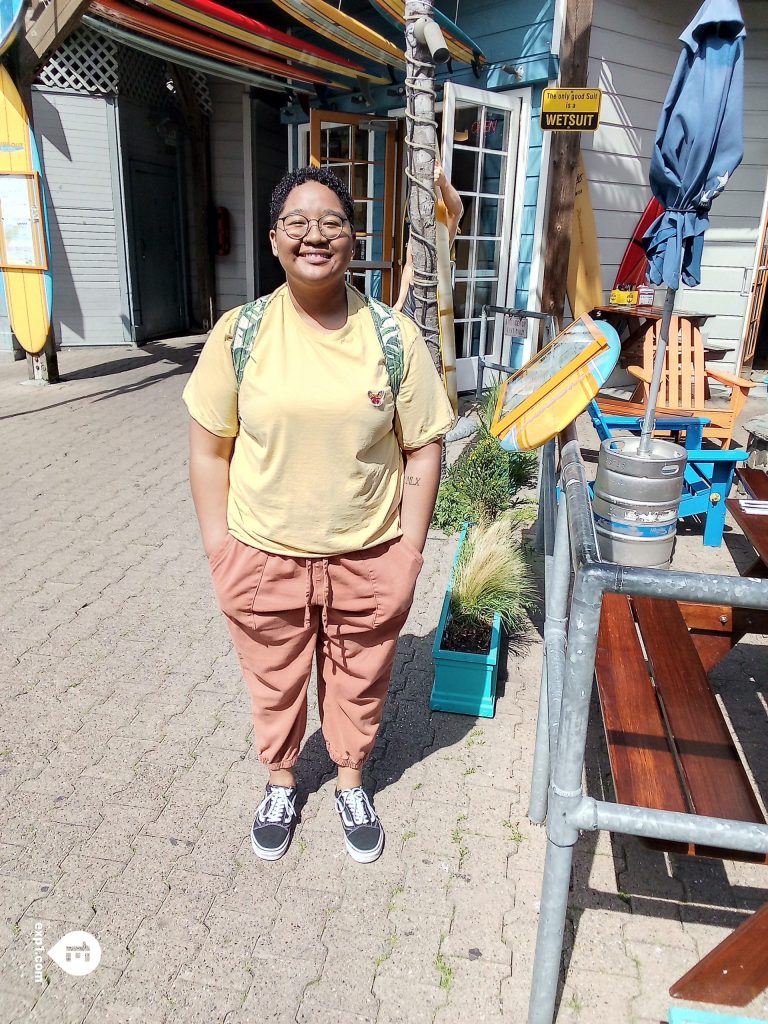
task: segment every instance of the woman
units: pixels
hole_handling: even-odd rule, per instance
[[[362,767],[371,752],[381,720],[398,637],[410,607],[439,482],[442,438],[453,422],[452,411],[425,344],[412,323],[398,314],[405,369],[395,404],[382,351],[365,300],[344,282],[355,246],[353,202],[346,187],[327,169],[303,168],[287,174],[272,193],[270,241],[287,279],[269,302],[238,392],[230,348],[240,309],[229,312],[214,326],[183,395],[190,413],[190,476],[192,493],[219,603],[226,617],[251,698],[256,748],[270,776],[252,828],[252,848],[261,859],[276,860],[288,849],[296,818],[296,764],[307,721],[307,691],[313,658],[317,661],[319,709],[327,750],[338,768],[336,802],[349,854],[361,864],[376,860],[383,847],[385,833],[362,784]]]

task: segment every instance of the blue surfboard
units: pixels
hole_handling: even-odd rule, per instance
[[[25,4],[24,0],[0,0],[0,55],[4,54],[14,41],[22,23]]]

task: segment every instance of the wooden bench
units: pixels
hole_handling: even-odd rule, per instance
[[[763,824],[767,821],[706,674],[746,631],[762,632],[768,625],[768,614],[681,604],[676,601],[605,594],[603,600],[595,670],[616,797],[619,803]],[[741,926],[670,989],[671,995],[743,1007],[768,986],[768,910],[766,906]],[[649,844],[679,853],[768,863],[768,856],[654,840]],[[739,968],[723,974],[723,959]]]

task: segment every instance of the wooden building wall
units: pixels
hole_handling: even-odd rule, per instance
[[[648,174],[658,117],[680,50],[679,35],[699,6],[697,0],[646,0],[642,4],[629,0],[595,0],[588,84],[605,90],[601,126],[595,134],[582,135],[582,150],[596,217],[605,292],[609,292],[625,248],[650,195]],[[742,0],[741,7],[746,24],[745,157],[723,194],[713,204],[710,229],[706,235],[701,286],[695,289],[682,289],[677,298],[678,308],[712,315],[704,330],[710,345],[719,350],[724,364],[732,366],[741,335],[768,171],[768,113],[765,102],[768,91],[768,5],[760,0]]]

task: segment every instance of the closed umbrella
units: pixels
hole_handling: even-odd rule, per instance
[[[721,192],[743,157],[743,132],[744,24],[737,0],[707,0],[680,37],[684,45],[659,120],[650,171],[651,190],[665,209],[642,240],[650,262],[649,276],[652,283],[668,285],[648,402],[642,429],[640,452],[649,450],[656,405],[676,291],[681,281],[692,288],[700,283],[704,234],[709,224],[709,210],[715,197]]]

